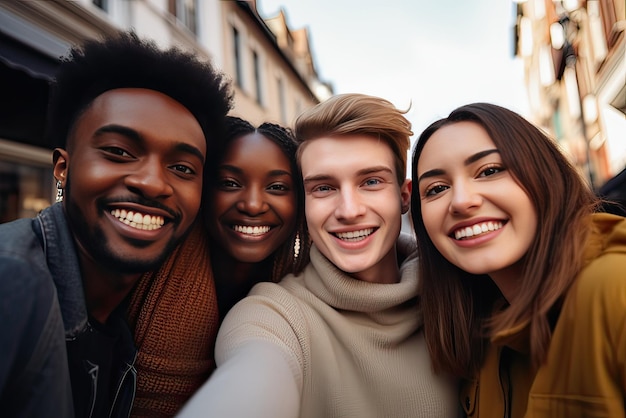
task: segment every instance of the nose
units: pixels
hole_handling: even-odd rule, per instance
[[[477,208],[481,205],[483,200],[481,196],[472,185],[471,182],[463,181],[463,182],[454,182],[451,192],[451,199],[449,207],[450,214],[465,214],[470,213],[473,209]]]
[[[258,187],[247,187],[242,194],[240,199],[237,203],[237,209],[241,212],[251,216],[257,216],[265,212],[270,208],[264,197],[264,192]]]
[[[148,159],[139,167],[130,174],[125,177],[126,186],[135,193],[147,198],[153,198],[151,199],[170,197],[173,193],[173,188],[167,177],[167,172],[168,168],[161,162],[154,159]]]
[[[340,200],[335,210],[335,217],[340,220],[353,220],[365,214],[366,209],[362,202],[358,191],[350,189],[343,189],[339,196]]]

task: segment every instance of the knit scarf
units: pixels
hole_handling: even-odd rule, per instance
[[[196,222],[188,236],[165,261],[158,271],[144,274],[140,279],[131,297],[128,313],[129,326],[133,329],[138,353],[135,365],[137,372],[137,389],[131,416],[137,417],[160,417],[173,416],[191,396],[208,378],[215,367],[214,345],[219,323],[216,293],[209,257],[207,233],[201,222]]]

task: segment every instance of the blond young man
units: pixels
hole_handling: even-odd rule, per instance
[[[306,221],[312,242],[309,264],[301,275],[288,275],[279,283],[261,283],[229,312],[219,333],[216,349],[217,372],[183,410],[181,416],[325,417],[450,417],[456,415],[454,382],[447,377],[434,375],[421,330],[422,319],[418,305],[417,262],[414,255],[401,250],[411,246],[399,241],[401,216],[409,210],[411,183],[405,176],[411,126],[402,113],[386,100],[361,94],[338,95],[300,115],[294,130],[299,143],[298,160],[304,183]]]

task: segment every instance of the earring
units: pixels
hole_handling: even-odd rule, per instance
[[[294,248],[293,246],[294,254],[294,259],[295,261],[298,257],[300,252],[301,245],[300,247],[300,240],[299,233],[297,233],[294,242]]]
[[[57,180],[56,185],[57,190],[56,199],[55,197],[56,202],[62,202],[63,200],[63,189],[59,180]]]

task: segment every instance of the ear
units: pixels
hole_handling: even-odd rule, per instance
[[[66,150],[60,148],[56,148],[53,152],[53,172],[55,179],[61,182],[61,187],[65,187],[65,185],[67,178],[67,171],[69,167],[69,155]]]
[[[400,188],[401,204],[402,214],[406,214],[409,211],[411,198],[411,193],[412,179],[406,179],[403,183]]]

